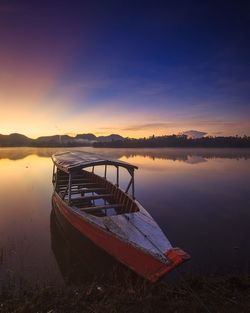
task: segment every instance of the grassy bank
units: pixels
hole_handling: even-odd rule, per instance
[[[93,313],[102,312],[100,313],[124,312],[128,313],[167,312],[222,312],[228,313],[233,312],[237,313],[250,312],[250,276],[210,277],[190,277],[174,283],[164,283],[150,284],[144,281],[128,276],[126,280],[122,280],[118,279],[114,276],[112,280],[107,283],[99,282],[98,279],[85,285],[74,287],[66,287],[59,290],[54,287],[46,287],[28,291],[27,290],[20,292],[16,295],[10,294],[6,290],[0,297],[0,313],[12,312],[19,313],[37,312],[42,313],[61,313],[65,312],[69,313],[86,312]]]

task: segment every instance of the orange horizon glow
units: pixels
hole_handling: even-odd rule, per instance
[[[0,52],[0,60],[2,64],[0,75],[0,134],[20,133],[34,139],[41,136],[72,134],[92,133],[98,136],[115,133],[125,137],[140,138],[144,137],[177,134],[192,129],[205,132],[209,135],[250,135],[250,125],[247,117],[237,116],[224,118],[204,115],[204,107],[197,105],[181,113],[173,107],[168,105],[157,108],[145,106],[140,98],[130,99],[119,98],[115,100],[89,101],[88,88],[97,89],[106,84],[106,81],[85,81],[74,83],[68,83],[62,87],[60,81],[66,70],[68,62],[67,57],[61,58],[56,62],[48,57],[44,59],[42,63],[31,64],[27,58],[15,63],[9,64],[7,55]],[[87,90],[85,95],[82,90]],[[166,99],[166,103],[170,102]]]
[[[151,136],[159,136],[178,135],[188,130],[195,129],[199,131],[204,130],[200,127],[188,127],[184,128],[172,129],[167,131],[163,129],[157,130],[151,130],[143,131],[145,130],[131,131],[125,131],[122,129],[115,128],[108,131],[102,131],[89,128],[85,130],[84,129],[74,132],[75,133],[64,131],[66,132],[58,131],[48,131],[48,128],[44,129],[39,128],[34,132],[27,130],[25,133],[25,127],[22,128],[18,127],[18,130],[14,129],[13,130],[5,131],[0,128],[0,135],[8,135],[12,134],[17,133],[24,135],[32,139],[36,139],[40,137],[53,136],[58,135],[62,136],[63,135],[67,135],[73,138],[80,134],[85,134],[89,133],[93,134],[98,137],[99,136],[108,136],[112,134],[116,134],[120,135],[125,138],[133,138],[137,139],[142,138],[147,138]],[[241,136],[248,135],[248,133],[243,131],[244,132],[233,132],[229,130],[223,132],[219,131],[218,133],[211,130],[211,132],[207,132],[206,136],[233,136],[237,135]]]
[[[60,135],[69,134],[73,135],[87,133],[92,133],[98,136],[103,135],[118,134],[124,137],[140,138],[144,137],[177,134],[191,129],[201,131],[213,136],[222,135],[250,135],[250,125],[247,119],[247,113],[245,118],[239,117],[223,119],[211,117],[205,118],[194,115],[199,112],[199,108],[195,108],[182,115],[170,108],[165,108],[159,109],[136,107],[132,110],[127,109],[132,105],[127,102],[114,103],[110,102],[103,102],[99,104],[89,104],[88,100],[83,99],[80,110],[75,96],[78,92],[77,88],[70,87],[66,87],[62,90],[57,88],[61,70],[45,71],[41,71],[39,75],[34,74],[35,69],[26,73],[26,77],[15,75],[14,69],[11,73],[6,70],[6,74],[1,70],[0,77],[0,100],[0,134],[20,133],[34,139],[41,136]]]

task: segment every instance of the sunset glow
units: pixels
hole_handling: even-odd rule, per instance
[[[247,37],[247,18],[244,14],[244,7],[238,7],[236,3],[228,5],[226,12],[220,4],[214,8],[212,4],[196,6],[186,3],[180,8],[175,5],[168,5],[164,2],[144,4],[143,8],[138,4],[130,2],[120,4],[113,2],[106,5],[102,2],[86,2],[73,5],[62,1],[59,8],[54,4],[13,1],[1,1],[0,9],[0,134],[21,133],[33,138],[49,135],[62,134],[93,133],[97,135],[107,135],[113,133],[136,138],[154,135],[176,134],[191,129],[199,130],[213,136],[224,135],[250,135],[250,120],[249,41]]]

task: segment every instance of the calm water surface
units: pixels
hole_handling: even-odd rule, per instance
[[[136,197],[152,215],[162,228],[173,245],[181,247],[192,255],[192,261],[181,267],[181,271],[197,273],[246,272],[250,270],[250,150],[229,149],[108,149],[78,148],[75,150],[91,151],[120,159],[137,165],[139,169],[136,173]],[[51,206],[52,187],[51,180],[52,169],[51,154],[61,149],[35,148],[0,148],[0,269],[0,287],[45,284],[64,284],[76,278],[87,279],[112,268],[114,261],[86,240],[71,230],[67,233],[59,227]],[[125,185],[126,173],[122,177],[122,184]],[[109,179],[113,180],[113,172],[110,172]]]

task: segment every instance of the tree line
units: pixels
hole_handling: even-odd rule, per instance
[[[225,147],[240,147],[244,148],[246,147],[250,147],[250,136],[244,136],[242,137],[238,136],[232,136],[226,137],[222,136],[218,137],[214,137],[208,136],[200,138],[189,138],[185,135],[168,135],[163,136],[153,136],[146,138],[135,139],[133,138],[126,138],[122,140],[115,140],[108,142],[96,142],[92,145],[95,147],[129,148],[148,147],[216,147],[220,148]]]

